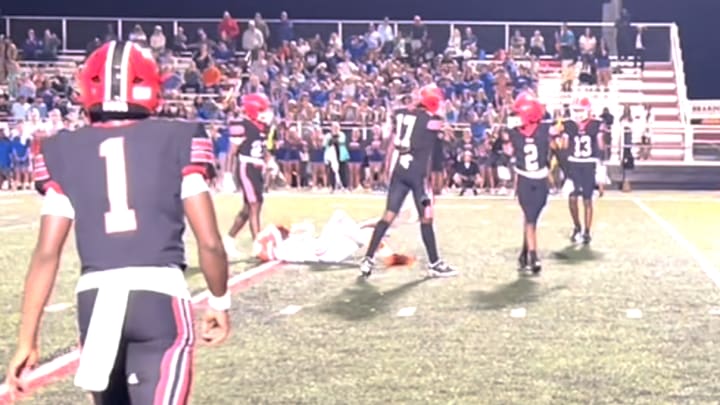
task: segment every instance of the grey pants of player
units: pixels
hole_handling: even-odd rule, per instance
[[[187,404],[192,380],[194,338],[192,308],[190,301],[154,292],[144,291],[132,291],[129,296],[121,340],[112,374],[107,389],[102,392],[92,393],[95,405],[180,405]],[[81,342],[84,343],[96,296],[98,290],[91,290],[78,293],[78,320]]]

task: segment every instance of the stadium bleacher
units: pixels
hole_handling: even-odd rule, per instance
[[[688,128],[687,100],[677,28],[674,24],[642,24],[649,29],[648,37],[649,46],[647,67],[644,73],[630,67],[614,75],[609,93],[586,91],[580,86],[575,86],[576,91],[569,93],[561,93],[559,66],[548,62],[539,73],[537,91],[549,107],[565,104],[582,95],[591,98],[598,109],[608,107],[617,117],[626,103],[635,109],[643,105],[651,105],[655,118],[650,131],[653,135],[653,147],[651,160],[656,163],[671,164],[676,161],[693,161],[693,138]],[[87,19],[70,17],[57,19],[47,18],[6,17],[6,32],[14,38],[24,33],[28,27],[39,29],[45,26],[57,27],[62,35],[63,48],[58,60],[50,64],[43,62],[21,61],[21,67],[27,71],[39,68],[69,76],[73,75],[83,57],[81,48],[90,38],[84,36],[92,25]],[[488,43],[479,45],[490,53],[496,49],[507,48],[510,40],[504,33],[512,32],[516,29],[528,34],[538,28],[549,41],[560,23],[484,23],[472,21],[424,21],[436,52],[441,51],[447,41],[448,33],[459,27],[470,27]],[[295,20],[294,24],[296,35],[310,37],[319,32],[326,34],[337,31],[348,44],[353,35],[362,34],[370,21],[333,22],[312,20]],[[148,30],[150,26],[157,24],[167,26],[168,44],[172,35],[180,26],[204,29],[209,32],[216,27],[217,20],[181,20],[153,19],[126,21],[120,19],[111,21],[117,25],[117,33],[129,32],[132,25],[139,22]],[[579,31],[581,27],[589,26],[598,33],[604,28],[604,24],[570,23],[570,27]],[[175,59],[175,66],[182,71],[192,62],[190,56],[180,56]],[[177,102],[182,102],[189,108],[198,94],[181,94],[176,97]],[[619,133],[613,136],[613,157],[618,161],[620,154]],[[411,22],[401,21],[392,23],[395,32],[406,30]],[[267,20],[272,31],[279,21]]]

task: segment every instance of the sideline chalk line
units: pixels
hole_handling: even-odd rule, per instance
[[[39,389],[44,387],[75,372],[79,362],[80,354],[79,348],[45,363],[28,373],[25,379],[28,388],[19,398],[25,398],[31,395]],[[259,283],[274,273],[283,263],[279,261],[271,261],[228,278],[228,289],[235,294]],[[191,298],[192,303],[196,308],[205,306],[210,295],[209,290],[205,289]],[[3,383],[0,387],[0,404],[12,404],[7,385]]]

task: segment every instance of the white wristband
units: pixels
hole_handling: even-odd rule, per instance
[[[221,297],[216,297],[211,294],[208,300],[208,306],[212,309],[216,311],[227,311],[231,308],[232,302],[231,296],[229,290]]]

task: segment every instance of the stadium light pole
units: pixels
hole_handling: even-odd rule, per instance
[[[623,0],[602,0],[602,22],[613,24],[613,27],[603,27],[602,32],[602,37],[604,38],[609,49],[610,55],[617,55],[617,40],[616,42],[617,33],[614,24],[620,16],[621,13]]]

